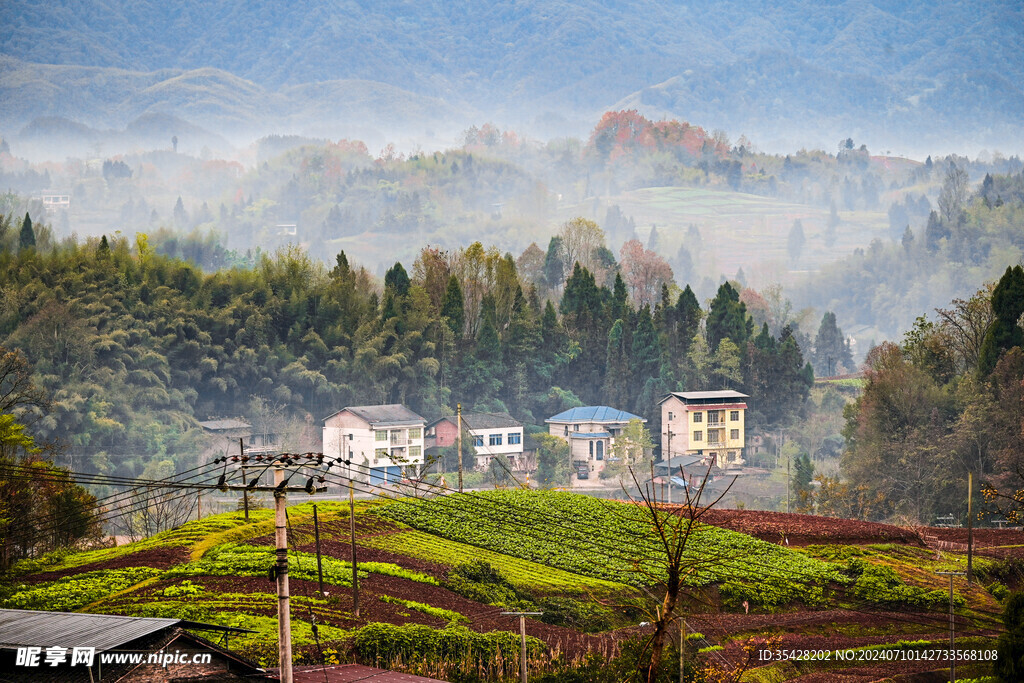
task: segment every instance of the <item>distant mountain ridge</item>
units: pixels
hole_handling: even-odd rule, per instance
[[[1024,97],[1024,9],[1015,0],[925,3],[845,0],[837,4],[698,0],[683,5],[641,0],[615,2],[532,0],[509,3],[376,1],[264,3],[135,0],[51,1],[8,0],[0,6],[0,53],[9,57],[0,64],[1,127],[21,126],[40,114],[63,116],[94,125],[104,116],[130,117],[160,109],[201,124],[237,125],[274,112],[275,106],[309,108],[304,125],[321,114],[367,121],[366,112],[377,112],[382,126],[432,128],[449,116],[529,120],[546,111],[587,119],[619,102],[739,133],[772,128],[766,118],[846,105],[839,111],[825,113],[828,131],[899,113],[897,126],[916,131],[938,111],[942,128],[958,129],[971,122],[1002,136],[1021,128],[1018,104]],[[88,68],[71,76],[56,66],[34,72],[28,64]],[[979,97],[993,97],[996,106],[989,111]],[[106,87],[115,94],[105,103]]]

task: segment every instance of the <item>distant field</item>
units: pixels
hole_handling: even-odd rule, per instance
[[[886,212],[840,211],[841,223],[837,229],[835,242],[830,248],[824,244],[824,235],[829,215],[829,209],[793,203],[762,196],[714,189],[679,187],[654,187],[631,191],[602,199],[597,213],[602,216],[609,205],[618,205],[624,214],[634,219],[640,237],[646,240],[652,224],[657,226],[663,256],[672,259],[685,241],[688,227],[692,224],[699,228],[703,246],[699,251],[691,243],[687,246],[700,273],[716,279],[718,274],[734,275],[740,267],[757,281],[784,281],[798,273],[817,270],[847,255],[856,248],[867,248],[873,239],[890,240]],[[786,251],[789,233],[796,219],[801,220],[806,241],[800,259],[792,264]],[[561,213],[567,216],[577,213],[592,214],[595,206],[589,202],[582,206],[564,207]]]

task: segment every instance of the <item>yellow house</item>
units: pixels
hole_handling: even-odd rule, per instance
[[[659,402],[661,407],[661,432],[662,458],[666,460],[679,455],[700,455],[708,457],[710,464],[725,468],[741,467],[744,463],[746,399],[750,396],[731,390],[716,391],[674,392],[666,396]]]

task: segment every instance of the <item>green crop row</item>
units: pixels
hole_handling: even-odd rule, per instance
[[[32,585],[15,587],[17,591],[0,604],[3,608],[44,610],[53,611],[72,611],[159,575],[159,570],[147,567],[129,567],[131,568],[99,570],[62,578],[55,581]]]
[[[651,512],[642,506],[609,501],[567,492],[507,490],[423,500],[398,500],[375,509],[380,514],[441,537],[583,575],[636,586],[651,585],[665,579],[666,553],[655,533]],[[769,607],[799,600],[810,603],[820,602],[824,584],[849,582],[837,566],[740,533],[695,523],[690,530],[683,557],[687,585],[727,584],[743,590],[744,598]],[[689,522],[682,522],[667,513],[658,513],[667,527],[685,532]]]
[[[456,611],[439,608],[419,602],[406,600],[382,594],[379,598],[382,602],[401,605],[409,609],[417,611],[446,621],[450,623],[469,622],[468,618]]]
[[[620,592],[628,587],[622,584],[572,573],[513,556],[492,551],[446,539],[419,530],[410,530],[385,536],[362,539],[360,544],[446,565],[450,567],[473,561],[484,561],[497,569],[517,588],[548,593],[589,593],[604,595]]]

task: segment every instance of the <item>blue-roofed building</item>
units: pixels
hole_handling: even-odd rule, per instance
[[[576,478],[596,477],[602,470],[611,454],[611,448],[616,438],[631,420],[637,419],[646,422],[647,420],[631,413],[606,406],[588,406],[569,409],[547,419],[550,434],[564,438],[568,441]]]

